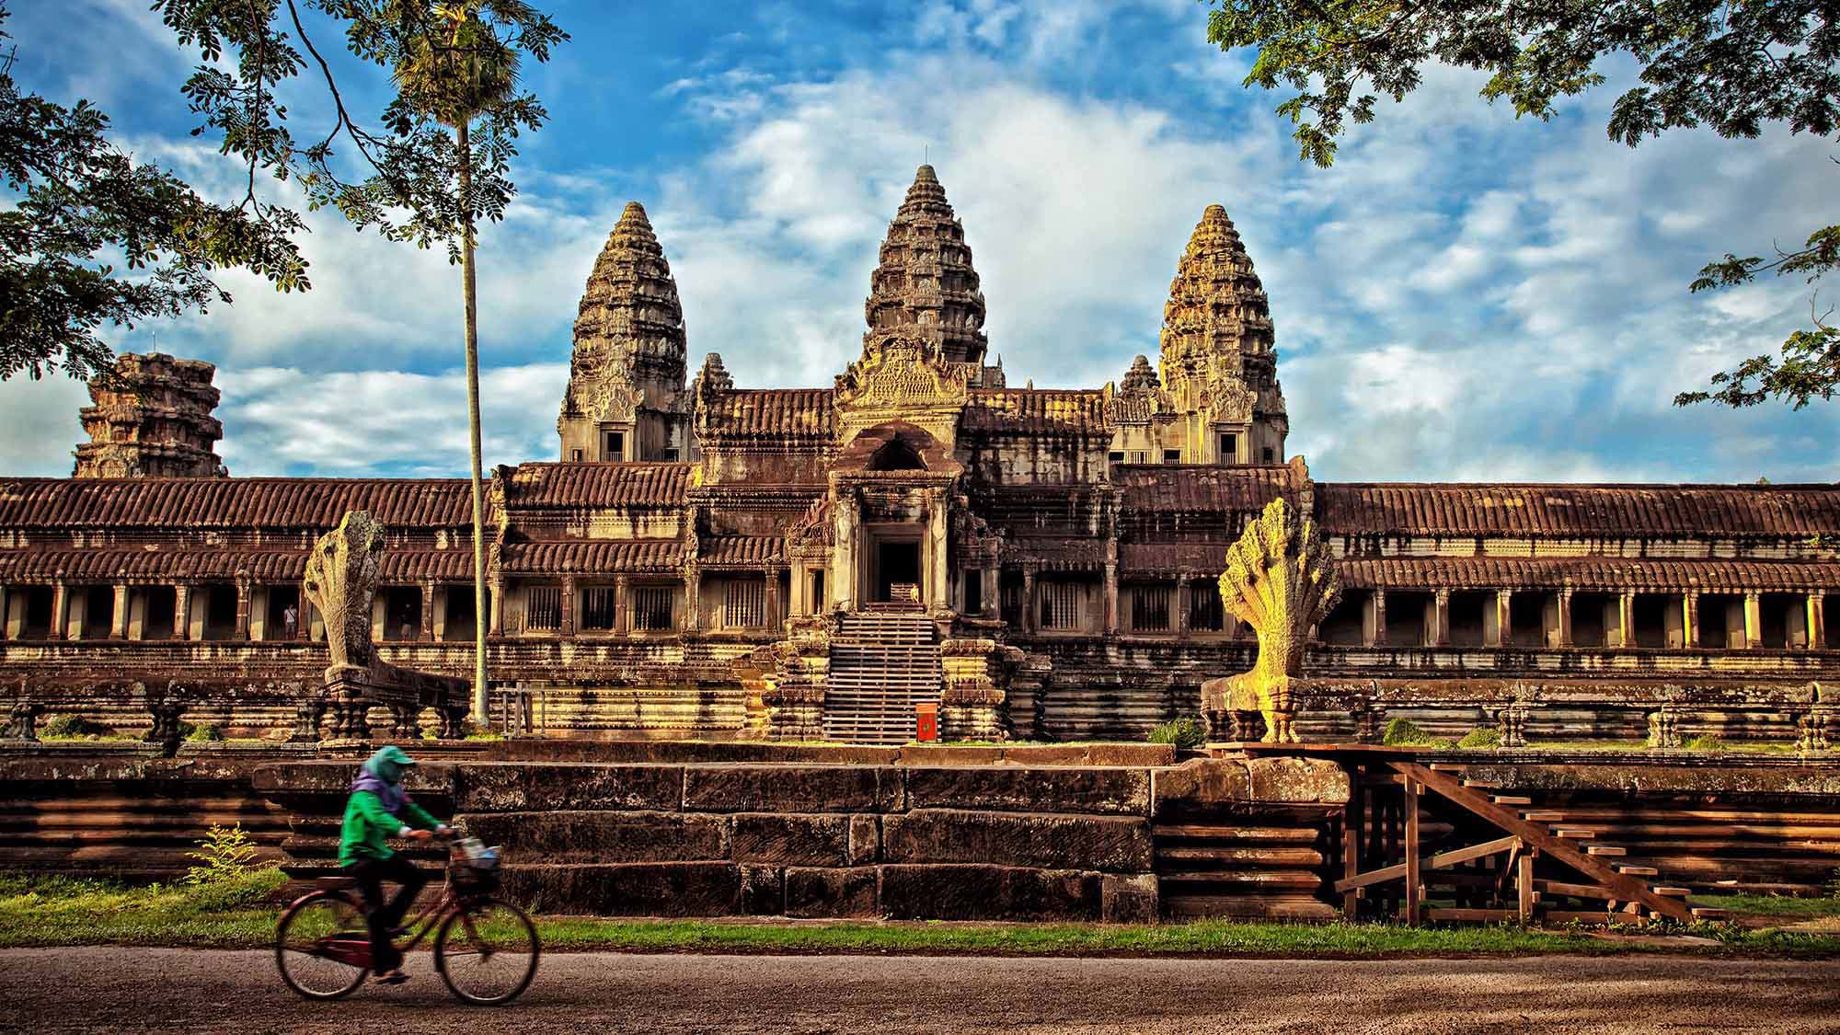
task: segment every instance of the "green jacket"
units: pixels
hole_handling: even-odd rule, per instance
[[[401,807],[403,820],[386,811],[378,794],[368,790],[357,790],[350,795],[343,820],[339,857],[340,865],[349,865],[365,859],[384,860],[396,854],[386,843],[387,838],[400,835],[404,830],[412,828],[433,830],[440,826],[440,821],[412,801],[405,801]]]

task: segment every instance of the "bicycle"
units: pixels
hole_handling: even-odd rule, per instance
[[[535,926],[520,908],[495,896],[499,881],[497,850],[485,849],[474,839],[450,841],[444,883],[435,902],[416,911],[406,924],[412,936],[398,948],[407,954],[433,931],[433,953],[437,971],[451,992],[462,1001],[477,1005],[504,1005],[522,994],[535,976],[541,949]],[[342,999],[360,987],[374,966],[365,912],[353,891],[358,882],[345,876],[315,880],[316,888],[292,902],[278,920],[275,945],[277,967],[286,986],[305,998],[326,1001]]]

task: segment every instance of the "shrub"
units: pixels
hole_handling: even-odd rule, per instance
[[[195,726],[190,732],[186,734],[185,739],[192,742],[222,742],[227,738],[223,727],[213,724]]]
[[[268,865],[249,867],[229,875],[217,877],[208,882],[188,885],[185,889],[185,897],[189,904],[202,911],[220,911],[259,904],[273,899],[278,891],[286,885],[288,878],[277,866]]]
[[[1405,718],[1393,718],[1387,722],[1383,730],[1382,743],[1389,746],[1422,746],[1434,744],[1435,739],[1415,723]]]
[[[1171,744],[1182,750],[1190,750],[1199,748],[1207,742],[1207,732],[1205,724],[1197,718],[1182,718],[1161,724],[1153,729],[1147,738],[1150,743],[1163,744]]]
[[[77,714],[63,713],[53,716],[44,723],[40,735],[51,738],[73,738],[110,736],[116,734],[114,728],[100,722]]]
[[[1457,748],[1495,748],[1501,745],[1501,737],[1499,731],[1491,727],[1479,727],[1472,730],[1456,743]]]
[[[1706,734],[1685,740],[1683,747],[1689,750],[1717,752],[1726,750],[1727,746],[1723,738],[1715,734]]]
[[[237,823],[227,827],[217,824],[212,825],[196,849],[187,856],[199,864],[188,869],[185,882],[194,886],[229,880],[242,876],[254,867],[258,849],[250,835]]]

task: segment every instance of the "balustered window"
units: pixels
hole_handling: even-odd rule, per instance
[[[617,610],[617,590],[613,587],[596,586],[584,588],[581,592],[581,604],[578,624],[581,629],[603,631],[615,629]]]
[[[720,626],[726,628],[759,628],[766,626],[765,609],[765,580],[753,579],[733,579],[725,583],[722,611],[719,621]]]
[[[531,631],[559,631],[561,627],[561,586],[532,586],[525,589],[525,629]]]
[[[1129,616],[1130,628],[1135,631],[1157,632],[1168,631],[1171,627],[1173,586],[1165,585],[1129,586]]]
[[[1054,581],[1045,581],[1039,585],[1038,593],[1040,598],[1040,628],[1047,630],[1076,630],[1081,628],[1083,592],[1080,586],[1074,582]]]
[[[1189,627],[1192,631],[1207,632],[1219,632],[1225,628],[1225,612],[1217,583],[1210,581],[1199,581],[1190,585],[1190,597]]]
[[[632,588],[632,622],[634,630],[655,631],[669,630],[674,627],[674,606],[679,593],[675,587],[657,585],[653,586],[637,586]]]

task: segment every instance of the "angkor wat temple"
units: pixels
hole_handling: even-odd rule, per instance
[[[73,479],[0,479],[0,692],[132,726],[156,695],[185,697],[190,717],[244,730],[287,726],[326,668],[321,623],[299,592],[309,548],[349,510],[365,510],[389,531],[372,631],[390,662],[463,677],[471,673],[475,622],[487,622],[496,721],[550,734],[909,740],[918,703],[938,702],[943,735],[953,739],[1141,737],[1154,723],[1199,713],[1202,681],[1249,668],[1255,645],[1223,609],[1216,583],[1225,550],[1251,518],[1280,496],[1309,517],[1337,560],[1344,592],[1307,651],[1299,730],[1345,733],[1364,699],[1446,735],[1482,725],[1513,696],[1530,701],[1529,732],[1550,740],[1641,737],[1651,712],[1670,704],[1687,730],[1786,740],[1822,681],[1840,675],[1840,608],[1825,601],[1839,581],[1840,491],[1831,486],[1322,483],[1284,449],[1288,428],[1266,295],[1226,211],[1209,206],[1175,265],[1156,363],[1138,355],[1116,383],[1084,390],[1016,388],[986,354],[985,303],[963,230],[931,168],[922,166],[890,226],[870,281],[861,356],[825,388],[738,387],[713,352],[690,377],[684,318],[664,251],[639,204],[628,205],[595,264],[581,302],[556,461],[497,468],[489,488],[490,594],[483,609],[473,597],[469,487],[465,481],[222,477],[207,365],[124,356],[124,387],[97,392]]]

